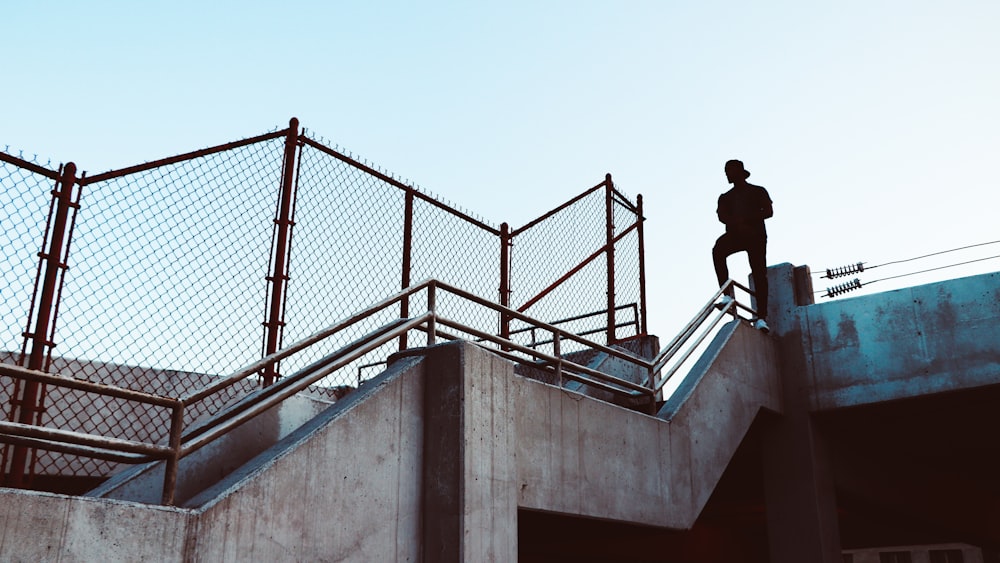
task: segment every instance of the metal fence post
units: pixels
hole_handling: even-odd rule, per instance
[[[511,237],[509,224],[505,222],[501,224],[500,235],[500,281],[499,294],[500,304],[505,307],[510,307],[510,255]],[[509,315],[505,313],[501,313],[500,320],[500,335],[505,341],[510,340],[510,319]],[[505,345],[502,347],[505,351],[510,348]]]
[[[269,317],[265,324],[266,330],[266,342],[264,357],[277,351],[284,322],[283,317],[283,305],[287,286],[288,274],[287,269],[290,249],[291,213],[293,202],[293,186],[295,175],[295,157],[298,140],[298,119],[291,118],[285,144],[282,180],[278,208],[278,215],[275,219],[277,233],[273,257],[273,271],[267,279],[272,285],[269,307]],[[263,386],[270,386],[280,376],[274,363],[270,363],[263,369]]]
[[[644,335],[648,334],[647,327],[646,284],[645,273],[644,248],[644,233],[643,226],[644,222],[643,201],[641,194],[636,197],[637,203],[637,222],[639,273],[640,309],[640,334]]]
[[[41,285],[38,296],[38,304],[34,333],[25,333],[25,338],[30,338],[31,346],[27,368],[39,371],[44,369],[45,359],[49,349],[55,345],[53,331],[55,312],[58,308],[57,295],[60,275],[69,267],[63,257],[70,243],[68,230],[70,210],[80,206],[73,202],[72,191],[76,181],[76,165],[70,161],[63,169],[52,193],[54,201],[54,219],[51,227],[48,252],[39,252],[40,262],[39,278]],[[36,424],[40,422],[40,383],[26,380],[18,405],[19,409],[17,420],[22,424]],[[14,445],[8,477],[8,485],[18,488],[26,485],[25,474],[28,458],[28,447],[21,445]]]
[[[612,177],[609,172],[605,177],[606,197],[606,226],[607,288],[607,345],[614,344],[616,340],[615,327],[615,263],[614,240],[613,207],[613,186]]]
[[[171,449],[171,455],[165,460],[164,479],[161,500],[163,505],[174,505],[179,462],[181,454],[181,436],[183,429],[185,404],[178,399],[172,408],[169,438],[169,445]]]
[[[405,193],[404,210],[403,242],[401,272],[401,289],[405,289],[409,287],[411,283],[411,265],[413,213],[414,196],[412,189],[406,189]],[[400,318],[408,318],[409,314],[409,296],[404,296],[400,303]],[[407,334],[405,333],[399,337],[399,348],[401,351],[406,349],[408,344],[407,339]]]

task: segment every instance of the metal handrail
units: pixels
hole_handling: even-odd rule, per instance
[[[343,367],[412,330],[426,332],[428,345],[433,345],[437,337],[458,338],[439,330],[440,325],[498,345],[497,354],[517,362],[527,363],[527,356],[556,372],[560,379],[571,379],[602,390],[632,398],[648,398],[652,405],[663,386],[726,314],[738,316],[738,308],[753,313],[750,309],[736,302],[728,304],[682,356],[677,364],[660,378],[659,373],[690,340],[710,316],[716,300],[725,292],[737,287],[753,295],[749,289],[731,280],[726,283],[673,341],[651,361],[592,341],[445,283],[430,278],[409,287],[328,328],[261,359],[200,389],[177,398],[165,397],[109,385],[62,377],[7,364],[0,364],[0,375],[168,408],[172,411],[168,445],[139,442],[93,434],[0,421],[0,442],[131,464],[162,460],[166,461],[162,503],[173,504],[178,464],[180,460]],[[355,340],[268,387],[255,392],[185,432],[183,426],[184,409],[259,372],[268,365],[289,357],[350,327],[424,290],[427,294],[427,311],[417,317],[396,319]],[[438,289],[552,333],[554,354],[548,354],[441,316],[436,311],[436,293]],[[560,344],[565,341],[571,341],[648,370],[649,376],[643,385],[602,373],[559,356]]]
[[[178,461],[366,354],[414,329],[424,330],[430,346],[439,334],[438,325],[451,328],[506,347],[502,355],[524,363],[525,359],[506,350],[514,350],[557,367],[567,379],[573,379],[614,393],[632,396],[653,396],[650,389],[514,343],[440,316],[436,310],[436,290],[444,291],[552,333],[554,339],[570,340],[647,368],[645,360],[593,342],[450,285],[434,280],[425,280],[401,291],[328,328],[248,365],[199,389],[175,398],[149,394],[115,386],[67,378],[5,364],[0,365],[1,375],[164,407],[172,410],[172,422],[167,445],[131,441],[94,434],[5,422],[0,423],[0,442],[26,445],[36,448],[132,464],[160,460],[167,461],[162,500],[164,504],[172,504]],[[232,386],[270,365],[302,351],[426,289],[429,309],[420,316],[392,321],[270,386],[248,396],[185,432],[183,426],[184,409]]]
[[[615,328],[635,327],[636,334],[639,334],[639,323],[638,304],[633,302],[628,304],[616,306],[613,310],[616,312],[624,310],[632,310],[632,320],[615,324]],[[509,336],[512,336],[525,333],[531,333],[531,342],[530,346],[534,347],[552,343],[554,340],[536,340],[535,333],[538,329],[534,326],[529,326],[509,331]],[[551,322],[552,325],[556,326],[580,320],[607,315],[607,309],[581,314]],[[606,326],[601,328],[575,332],[579,337],[606,331]]]
[[[716,326],[728,315],[732,315],[734,319],[743,318],[738,314],[741,309],[755,316],[756,312],[735,299],[722,308],[717,307],[716,303],[723,294],[731,294],[737,288],[752,296],[754,292],[745,286],[729,278],[707,303],[696,313],[694,317],[670,343],[658,353],[652,362],[651,372],[655,378],[652,387],[656,393],[661,391],[665,385],[702,343]],[[705,327],[674,365],[664,374],[660,374],[666,366],[695,335],[698,330]],[[718,309],[718,313],[708,326],[703,326],[712,315],[714,309]]]

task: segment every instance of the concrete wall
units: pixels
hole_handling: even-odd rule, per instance
[[[658,417],[648,416],[525,379],[518,381],[518,451],[519,507],[683,529],[691,527],[760,409],[781,410],[781,396],[778,382],[777,351],[772,340],[744,324],[732,323],[723,329],[682,385],[676,400],[666,403]]]
[[[811,409],[820,410],[865,404],[1000,383],[1000,273],[991,273],[866,296],[843,299],[802,308],[800,316],[802,345],[811,382]]]
[[[182,505],[194,496],[220,480],[306,423],[332,404],[328,401],[321,401],[307,396],[297,395],[286,400],[181,460],[178,466],[177,480],[174,495],[175,504]],[[165,462],[158,462],[127,468],[93,490],[87,496],[107,498],[157,504],[161,503],[164,478]]]
[[[187,561],[185,546],[193,521],[191,512],[186,510],[99,499],[91,499],[27,491],[0,489],[0,518],[3,528],[0,538],[0,560],[11,562],[96,562],[107,563],[141,561],[154,561],[167,563]]]
[[[423,364],[416,360],[400,361],[386,373],[369,382],[235,474],[188,503],[200,510],[191,561],[419,561],[422,425]]]
[[[517,511],[519,507],[678,528],[691,528],[740,442],[762,408],[780,410],[775,343],[770,338],[740,323],[723,328],[708,355],[686,383],[684,398],[664,407],[660,419],[514,375],[513,364],[469,342],[454,342],[426,349],[424,358],[399,357],[387,370],[215,485],[189,500],[183,508],[166,508],[106,499],[76,498],[0,489],[5,528],[0,560],[313,561],[514,561],[517,557]]]

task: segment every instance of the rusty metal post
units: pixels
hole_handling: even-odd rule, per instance
[[[561,354],[561,342],[559,332],[553,332],[553,355],[557,360],[555,368],[558,387],[562,388],[564,385],[562,368],[563,366],[563,360]]]
[[[509,224],[505,222],[501,224],[500,235],[500,274],[499,301],[502,306],[510,308],[510,257],[511,237]],[[510,339],[510,319],[509,315],[505,313],[501,313],[500,320],[500,336],[506,341]],[[510,348],[505,345],[501,348],[506,351]]]
[[[615,263],[614,240],[613,207],[613,184],[610,172],[605,178],[606,208],[606,231],[607,283],[607,345],[616,343],[615,324]]]
[[[436,323],[437,317],[436,296],[437,284],[434,281],[427,286],[427,305],[428,311],[432,314],[428,322],[427,333],[427,341],[426,345],[429,347],[436,344]]]
[[[162,504],[167,505],[173,505],[175,500],[175,496],[178,467],[181,454],[181,439],[183,427],[184,404],[179,399],[172,409],[171,424],[169,438],[169,445],[171,449],[171,454],[169,458],[165,460],[164,481],[161,500]]]
[[[401,289],[405,289],[409,287],[411,283],[411,264],[413,213],[414,195],[412,189],[407,189],[405,193],[404,212],[403,240],[401,274]],[[400,303],[400,318],[408,318],[409,314],[409,296],[404,296]],[[408,344],[407,339],[407,334],[403,333],[399,339],[399,348],[401,351],[406,349]]]
[[[637,195],[637,221],[639,273],[640,309],[639,313],[640,321],[640,334],[644,335],[648,334],[647,327],[646,283],[645,272],[644,249],[644,233],[643,226],[644,222],[643,201],[642,194]]]
[[[40,275],[41,284],[34,333],[24,335],[32,340],[27,369],[43,371],[48,350],[54,345],[54,335],[49,335],[54,319],[54,310],[58,307],[57,296],[60,275],[69,266],[62,257],[70,242],[67,230],[70,210],[79,207],[73,200],[72,191],[76,181],[76,165],[70,161],[63,169],[52,193],[54,200],[55,212],[50,234],[48,251],[39,253],[44,269],[44,275]],[[26,380],[18,405],[19,409],[17,420],[23,424],[36,424],[40,415],[40,383]],[[29,452],[26,446],[16,445],[13,450],[8,478],[9,486],[19,488],[26,485],[25,475]]]
[[[288,277],[287,266],[290,247],[291,213],[293,202],[293,187],[295,175],[295,157],[298,140],[298,120],[293,117],[290,121],[286,138],[281,186],[278,208],[278,215],[275,220],[277,232],[273,258],[273,271],[267,279],[272,285],[269,307],[269,317],[265,324],[266,330],[266,341],[264,357],[277,351],[283,326],[283,305]],[[274,363],[270,363],[263,369],[263,383],[265,387],[272,385],[279,375]]]

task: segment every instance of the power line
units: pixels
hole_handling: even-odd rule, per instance
[[[903,263],[948,253],[983,246],[1000,243],[1000,240],[993,241],[964,246],[911,258],[887,262],[882,264],[867,266],[865,262],[859,262],[836,268],[828,268],[823,272],[814,272],[813,275],[821,275],[822,277],[832,279],[858,273],[864,272],[866,268],[870,270],[879,267]]]
[[[898,275],[878,279],[867,282],[863,285],[868,285],[875,282],[889,280],[907,276],[929,272],[972,263],[993,259],[1000,258],[1000,255],[992,256],[948,265]]]
[[[860,288],[877,282],[900,278],[944,269],[988,260],[1000,258],[1000,254],[988,257],[981,258],[928,269],[901,274],[878,279],[863,283],[857,278],[849,282],[821,291],[815,291],[814,294],[821,294],[825,293],[825,297],[834,297]],[[981,245],[973,245],[965,248],[970,248],[974,246],[980,246],[993,243],[984,243]],[[923,256],[926,257],[944,253],[945,252]],[[910,259],[898,262],[910,261],[915,259]]]
[[[907,259],[894,261],[874,266],[870,266],[869,269],[884,266],[912,261],[929,257],[967,249],[977,247],[1000,243],[1000,240],[995,241],[980,243],[947,250]]]

